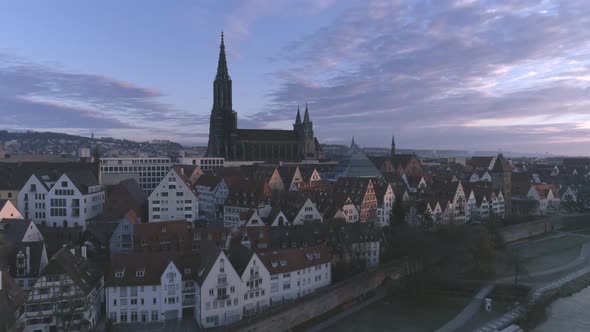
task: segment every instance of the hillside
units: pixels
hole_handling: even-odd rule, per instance
[[[160,156],[173,155],[186,148],[177,143],[165,140],[154,140],[147,142],[137,142],[128,140],[116,139],[108,137],[94,138],[72,135],[61,133],[25,131],[27,132],[11,132],[4,130],[0,130],[0,147],[3,146],[6,154],[49,154],[54,155],[77,156],[78,148],[90,148],[92,152],[97,148],[101,156],[115,156],[119,155],[130,156]]]

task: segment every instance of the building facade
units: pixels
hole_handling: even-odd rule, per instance
[[[183,220],[192,221],[199,217],[197,193],[192,189],[192,185],[187,177],[184,173],[182,167],[177,166],[169,170],[167,174],[149,196],[149,222],[155,222],[175,220]]]
[[[134,177],[138,175],[141,188],[149,195],[158,185],[172,166],[171,158],[159,157],[122,157],[118,158],[100,158],[101,163],[100,170],[103,180],[106,180],[110,177],[118,177],[121,181],[126,176]]]

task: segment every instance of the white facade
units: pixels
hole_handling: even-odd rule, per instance
[[[202,170],[206,170],[220,167],[224,167],[225,160],[224,158],[210,157],[197,157],[193,158],[190,157],[178,158],[178,160],[180,165],[192,165],[199,166]]]
[[[25,184],[18,195],[17,202],[17,206],[25,218],[30,219],[39,224],[46,220],[47,215],[46,210],[46,196],[49,191],[46,186],[46,184],[53,186],[53,183],[47,182],[50,180],[46,175],[44,178],[40,178],[33,174]]]
[[[105,200],[105,193],[100,185],[89,187],[87,193],[82,193],[76,186],[73,181],[68,178],[67,174],[63,174],[56,182],[56,183],[49,191],[46,196],[46,222],[48,226],[59,227],[75,227],[80,226],[85,229],[87,220],[101,213],[102,213]]]
[[[106,286],[106,305],[107,317],[114,323],[158,322],[168,320],[178,320],[182,319],[182,287],[183,283],[181,274],[175,264],[171,261],[166,267],[161,276],[158,284],[135,285],[121,286]],[[115,272],[115,278],[117,278],[117,273],[123,273],[118,275],[123,279],[125,273],[133,273],[137,277],[136,280],[141,278],[141,273],[145,273],[145,271],[137,270],[131,271],[121,271]]]
[[[379,266],[380,254],[380,243],[377,239],[376,241],[363,241],[352,243],[352,253],[355,258],[365,261],[367,268],[373,268]]]
[[[242,286],[242,281],[227,257],[224,252],[219,252],[219,254],[214,260],[210,269],[201,284],[197,284],[196,298],[197,300],[194,311],[194,316],[200,327],[208,328],[227,325],[241,320],[243,311],[243,296],[244,290]]]
[[[241,275],[243,299],[244,314],[247,316],[253,315],[264,310],[270,306],[270,274],[268,270],[264,265],[257,255],[254,252],[248,264]]]
[[[280,258],[278,255],[275,260],[273,257],[270,262],[271,266],[268,268],[271,270],[279,268],[285,268],[285,272],[271,274],[270,279],[270,293],[271,305],[290,301],[312,293],[316,290],[331,284],[331,263],[327,262],[315,264],[302,268],[289,269],[289,260]],[[318,258],[312,257],[310,258],[306,257],[310,262]]]
[[[290,220],[291,224],[296,225],[302,225],[306,221],[316,220],[323,221],[322,215],[321,214],[314,203],[308,198],[302,206],[300,210],[292,220]]]
[[[183,220],[192,221],[198,218],[198,211],[199,202],[196,194],[177,172],[173,167],[149,196],[149,222],[156,222],[176,220]]]
[[[101,164],[100,171],[102,175],[119,174],[135,174],[139,176],[139,184],[144,191],[149,195],[158,185],[173,165],[170,158],[162,157],[150,158],[122,157],[120,158],[101,158]]]
[[[381,227],[389,225],[389,219],[392,207],[395,200],[395,196],[394,191],[391,184],[387,184],[387,188],[382,199],[378,199],[384,203],[378,204],[376,213],[377,217],[377,225]]]

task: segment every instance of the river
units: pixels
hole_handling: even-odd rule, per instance
[[[556,331],[573,332],[583,332],[590,331],[590,317],[588,314],[588,308],[590,308],[590,286],[569,297],[560,298],[553,302],[548,310],[548,317],[547,321],[539,325],[533,332],[552,332]]]

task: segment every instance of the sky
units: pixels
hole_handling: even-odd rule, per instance
[[[291,129],[298,106],[308,105],[316,136],[323,143],[348,144],[353,136],[360,146],[388,147],[394,132],[398,148],[429,149],[495,150],[590,156],[590,7],[587,0],[450,1],[378,0],[296,0],[187,1],[123,0],[0,1],[0,129],[50,131],[138,140],[167,139],[188,145],[206,145],[212,101],[212,84],[216,70],[220,33],[224,30],[230,75],[233,81],[233,105],[238,114],[238,127]]]

